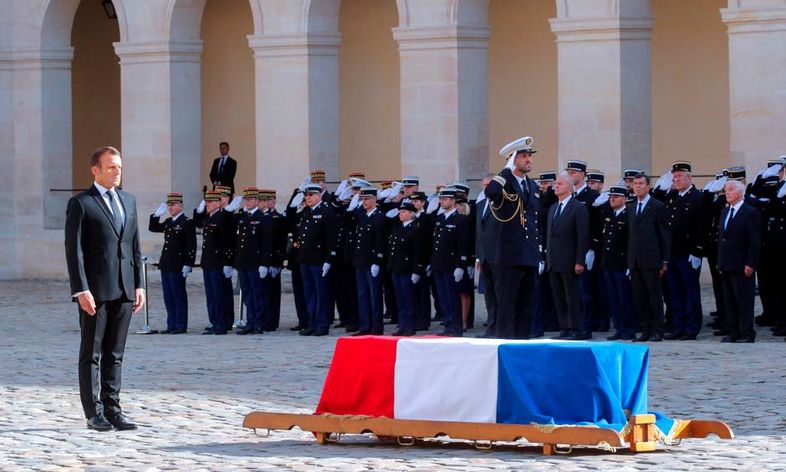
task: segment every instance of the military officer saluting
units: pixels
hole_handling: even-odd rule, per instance
[[[411,336],[415,334],[417,313],[414,309],[419,306],[419,295],[415,292],[424,268],[423,264],[424,254],[420,228],[415,218],[416,208],[410,201],[405,201],[400,204],[398,215],[399,222],[393,225],[389,239],[389,252],[387,262],[387,269],[391,272],[399,313],[399,329],[392,334],[396,336]]]
[[[383,334],[382,279],[380,271],[384,265],[384,257],[386,250],[386,227],[385,216],[377,207],[377,189],[372,187],[365,187],[360,190],[360,200],[363,208],[355,214],[354,233],[355,246],[352,253],[352,259],[357,287],[359,322],[359,331],[353,335]]]
[[[149,231],[159,233],[164,233],[164,243],[158,265],[161,272],[164,300],[167,313],[167,328],[161,334],[186,334],[188,322],[188,302],[185,284],[186,278],[191,271],[196,257],[196,235],[194,223],[183,212],[183,194],[172,192],[167,195],[167,199],[150,218]],[[162,224],[159,218],[168,210],[169,216]]]

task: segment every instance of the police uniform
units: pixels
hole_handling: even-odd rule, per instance
[[[359,324],[359,330],[355,335],[373,334],[378,335],[383,334],[382,279],[382,271],[386,247],[386,224],[384,215],[376,206],[370,212],[363,208],[358,208],[355,217],[354,233],[355,245],[352,255],[352,260],[357,288]],[[360,190],[360,200],[376,198],[378,191],[374,188],[368,187]]]
[[[232,266],[232,257],[234,245],[234,235],[231,231],[231,226],[223,221],[232,216],[220,209],[205,217],[202,234],[203,238],[200,263],[204,279],[208,316],[212,327],[204,334],[225,334],[232,326],[227,324],[227,319],[225,315],[226,297],[224,268]],[[208,191],[205,196],[205,201],[219,201],[220,197],[217,191]]]
[[[264,313],[265,298],[262,286],[261,271],[263,266],[268,273],[272,254],[272,231],[269,220],[266,230],[263,221],[262,215],[255,202],[253,209],[243,209],[234,215],[236,229],[236,247],[234,261],[234,267],[238,274],[238,280],[243,293],[242,300],[247,312],[247,320],[245,328],[237,330],[237,334],[263,333],[265,324]],[[254,200],[258,199],[258,189],[251,187],[243,188],[243,199]]]
[[[288,223],[286,217],[274,208],[264,208],[262,212],[263,228],[269,228],[271,241],[270,245],[272,252],[270,262],[270,271],[268,276],[262,279],[264,306],[263,318],[264,322],[263,331],[275,331],[279,328],[281,300],[281,271],[285,262],[288,239]],[[259,189],[259,200],[263,202],[276,198],[276,189]],[[263,238],[267,233],[263,229]]]
[[[301,193],[299,189],[295,189],[288,201],[285,211],[287,234],[287,248],[285,256],[286,266],[291,271],[292,288],[298,322],[294,327],[290,327],[290,331],[299,331],[308,327],[309,319],[308,305],[307,304],[303,287],[303,279],[300,270],[300,265],[298,261],[298,250],[295,237],[299,234],[302,217],[302,211],[294,201]]]
[[[413,305],[416,332],[430,329],[431,317],[431,292],[432,281],[428,274],[424,271],[415,286],[415,301]],[[415,213],[415,220],[419,227],[421,251],[425,260],[427,254],[431,252],[434,222],[434,215],[427,214],[425,208]],[[427,199],[426,193],[418,191],[412,194],[411,200],[420,200],[426,203]]]
[[[559,327],[556,317],[549,278],[548,274],[541,274],[536,279],[536,287],[534,295],[534,307],[531,314],[530,333],[530,338],[540,337],[547,331],[557,331]],[[552,183],[542,192],[539,188],[540,197],[540,201],[542,208],[547,209],[552,205],[558,201],[553,189],[553,181],[556,180],[556,172],[552,171],[547,171],[539,174],[538,183],[548,182]],[[541,235],[546,233],[548,211],[539,211],[539,217],[538,228]],[[544,238],[543,243],[543,248],[546,249],[547,244]]]
[[[336,267],[333,276],[335,282],[334,291],[339,319],[339,323],[334,327],[343,327],[348,332],[354,332],[358,330],[358,302],[355,272],[352,261],[355,245],[354,223],[358,211],[363,211],[356,208],[350,211],[350,200],[340,201],[337,195],[334,199],[333,205],[340,221],[337,249]],[[355,194],[364,186],[368,185],[366,181],[359,185],[364,176],[360,173],[353,173],[349,175],[352,182],[351,188]]]
[[[717,253],[720,215],[726,204],[725,196],[705,189],[702,193],[702,201],[700,221],[700,235],[710,271],[716,311],[710,313],[717,318],[708,325],[719,330],[712,334],[725,335],[725,317],[721,278],[717,268]],[[725,176],[721,173],[715,176],[717,180]]]
[[[387,260],[387,269],[391,274],[397,299],[397,306],[399,310],[399,329],[392,335],[410,336],[415,334],[417,325],[416,321],[418,301],[417,286],[424,270],[424,254],[420,227],[413,214],[413,219],[406,222],[397,221],[393,226],[389,238],[389,252]],[[409,211],[415,214],[416,208],[410,203],[404,200],[399,207],[399,211]]]
[[[337,252],[337,235],[338,219],[333,209],[327,203],[321,202],[313,207],[305,207],[302,212],[298,234],[295,240],[298,251],[297,258],[303,283],[303,287],[309,315],[308,326],[300,331],[300,334],[306,336],[310,335],[319,336],[327,335],[332,321],[332,312],[333,298],[329,292],[327,276],[335,263]],[[304,194],[323,194],[319,185],[306,185]]]
[[[235,306],[234,291],[231,270],[223,280],[223,289],[224,293],[223,300],[223,311],[226,329],[228,330],[232,329],[235,319]],[[221,210],[225,216],[221,222],[226,226],[225,230],[230,234],[235,235],[237,230],[235,216],[234,212],[226,209],[226,207]],[[230,187],[218,185],[215,188],[226,198],[231,199],[233,191]],[[233,265],[235,248],[235,244],[232,244],[229,250],[229,260],[232,261],[229,266]]]
[[[161,224],[159,216],[150,215],[149,232],[164,233],[164,243],[158,265],[162,278],[162,284],[164,301],[167,312],[167,328],[161,334],[179,334],[187,332],[188,320],[188,301],[185,283],[187,276],[194,264],[196,255],[196,235],[194,223],[182,213],[168,218]],[[181,193],[169,193],[167,197],[167,204],[183,203],[183,197]]]

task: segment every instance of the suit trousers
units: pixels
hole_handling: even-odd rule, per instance
[[[625,337],[629,337],[635,335],[637,329],[637,325],[633,303],[631,282],[624,270],[602,270],[607,305],[616,333]]]
[[[188,302],[186,288],[186,279],[181,272],[177,272],[161,271],[163,296],[167,314],[167,330],[187,330],[188,320]]]
[[[584,275],[578,275],[574,272],[557,272],[549,271],[549,276],[552,292],[552,298],[561,329],[564,331],[577,332],[588,332],[583,329],[581,321],[582,312],[581,279]]]
[[[266,322],[263,315],[265,302],[261,279],[260,279],[258,269],[251,269],[247,270],[238,270],[238,280],[242,293],[242,301],[246,310],[247,328],[256,329],[263,329]]]
[[[231,326],[227,327],[226,323],[225,308],[226,303],[224,299],[226,295],[225,284],[224,280],[226,280],[221,270],[203,270],[203,276],[205,289],[208,318],[214,332],[226,332]]]
[[[397,274],[393,273],[391,276],[396,294],[396,300],[399,317],[399,325],[401,330],[407,333],[414,333],[416,328],[415,323],[413,307],[416,299],[415,289],[416,285],[411,282],[411,274]]]
[[[302,328],[308,327],[310,318],[306,299],[303,286],[303,277],[301,273],[301,265],[295,262],[291,267],[291,274],[293,294],[298,321],[298,325]]]
[[[458,285],[455,281],[452,271],[435,271],[432,273],[437,289],[437,298],[443,310],[443,319],[446,333],[455,336],[463,336],[463,322],[461,318],[460,297],[458,289]]]
[[[754,276],[746,277],[743,272],[729,272],[725,271],[721,273],[723,289],[727,329],[731,332],[731,336],[736,338],[743,337],[750,337],[755,338],[756,333],[754,329],[753,322],[755,287]]]
[[[485,260],[481,265],[481,271],[480,275],[485,287],[484,296],[484,300],[487,312],[487,318],[486,335],[496,335],[497,305],[497,301],[494,270],[495,270],[495,265]]]
[[[380,273],[374,278],[370,272],[370,268],[357,268],[355,271],[355,277],[357,288],[358,307],[359,319],[359,331],[379,335],[383,334],[382,277],[382,273]]]
[[[528,266],[508,266],[498,265],[495,267],[497,304],[496,337],[504,339],[528,339],[534,295],[534,291],[536,287],[537,268]]]
[[[133,310],[133,302],[122,299],[105,302],[96,302],[96,315],[90,316],[79,307],[79,317],[81,333],[78,367],[80,398],[85,415],[88,419],[100,412],[109,418],[121,412],[119,400],[122,364],[127,336]]]
[[[701,328],[702,314],[699,278],[701,269],[693,269],[687,257],[673,257],[669,264],[669,268],[666,274],[669,294],[668,304],[672,322],[672,332],[690,335],[697,335]]]
[[[431,318],[431,278],[423,274],[415,289],[416,302],[413,309],[416,322],[416,330],[427,330],[430,328]]]
[[[642,269],[637,266],[631,269],[631,279],[634,299],[636,304],[638,318],[642,333],[651,335],[658,334],[663,334],[664,320],[664,311],[662,294],[661,289],[661,279],[659,275],[659,269]]]
[[[303,283],[303,289],[308,310],[309,317],[307,327],[316,331],[328,330],[332,321],[332,297],[329,297],[327,276],[322,277],[322,265],[303,264],[300,264],[300,271]]]
[[[222,288],[223,292],[222,301],[222,310],[224,317],[224,322],[223,326],[228,330],[231,330],[234,324],[235,319],[234,290],[232,281],[232,277],[228,278],[222,276]]]
[[[263,331],[274,331],[278,329],[280,320],[281,294],[281,277],[280,273],[277,277],[269,276],[261,280],[263,293],[264,304],[263,317]]]
[[[341,323],[346,326],[358,326],[358,300],[355,270],[350,263],[340,262],[336,266],[337,274],[334,289],[336,301],[336,305]]]
[[[709,266],[711,276],[713,293],[717,315],[718,315],[717,319],[723,324],[726,320],[724,306],[721,277],[717,267],[717,243],[708,243],[706,248],[707,256],[707,263]]]

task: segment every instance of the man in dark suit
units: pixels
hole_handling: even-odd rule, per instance
[[[753,325],[754,296],[755,290],[753,274],[758,266],[761,243],[761,221],[759,211],[744,201],[745,186],[740,181],[728,181],[725,185],[726,198],[729,206],[724,209],[721,215],[718,250],[718,269],[721,275],[726,316],[726,324],[730,334],[722,339],[722,342],[754,342],[756,334]]]
[[[666,273],[670,251],[670,237],[666,223],[665,205],[651,197],[649,179],[647,175],[640,173],[634,178],[633,187],[636,200],[627,206],[629,232],[628,247],[628,266],[630,270],[634,298],[636,301],[642,333],[636,340],[657,342],[662,341],[664,318],[663,298],[661,288],[661,278]]]
[[[555,309],[562,330],[559,337],[577,340],[591,339],[591,332],[580,327],[579,322],[582,301],[579,290],[579,279],[585,271],[585,260],[589,239],[589,219],[587,207],[573,196],[574,186],[570,176],[566,171],[557,176],[554,186],[554,191],[559,201],[548,210],[546,266],[549,276]]]
[[[497,234],[499,230],[499,222],[491,214],[489,206],[490,201],[486,198],[480,199],[476,204],[476,246],[477,268],[484,285],[484,299],[487,312],[487,321],[485,334],[479,337],[494,337],[496,333],[496,322],[497,302],[494,272],[496,259]],[[484,190],[495,174],[490,174],[482,177],[481,184]]]
[[[225,142],[219,143],[220,156],[214,160],[210,172],[210,179],[213,185],[222,185],[230,187],[232,196],[235,190],[234,181],[237,169],[237,162],[229,154],[229,143]]]
[[[537,151],[532,148],[533,138],[523,137],[504,146],[499,154],[508,158],[509,165],[491,180],[485,190],[493,217],[501,223],[497,238],[498,244],[495,270],[498,307],[496,337],[511,339],[516,338],[529,339],[532,304],[537,275],[542,269],[542,252],[540,232],[538,228],[541,206],[537,183],[526,175],[532,170],[532,156]]]
[[[65,252],[72,296],[79,305],[81,336],[78,372],[79,376],[80,396],[88,427],[99,431],[136,429],[136,425],[126,419],[120,407],[121,371],[125,344],[132,314],[138,312],[145,302],[142,275],[142,266],[135,199],[132,195],[115,188],[120,184],[122,165],[120,154],[116,149],[108,146],[97,149],[91,156],[90,167],[95,179],[94,186],[70,199],[67,209],[65,232]]]

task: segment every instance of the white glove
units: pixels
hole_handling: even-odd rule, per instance
[[[239,195],[233,198],[231,202],[227,205],[226,210],[232,212],[236,211],[240,206],[242,201],[242,197]]]
[[[416,284],[418,283],[420,279],[420,275],[415,273],[414,273],[412,274],[411,275],[411,280],[412,284]]]
[[[431,265],[428,265],[425,270],[427,276],[430,277],[432,273]]]
[[[311,181],[311,177],[309,176],[303,180],[301,184],[298,188],[302,194],[303,190],[304,191],[306,186],[312,183]]]
[[[474,275],[475,271],[473,266],[468,266],[467,269],[467,273],[470,279],[474,279]]]
[[[360,202],[359,193],[356,193],[352,198],[348,206],[347,211],[354,211],[358,206]]]
[[[380,266],[376,264],[372,264],[371,269],[370,267],[370,272],[372,276],[372,277],[376,278],[379,274],[380,268]]]
[[[271,267],[270,270],[270,274],[272,278],[277,278],[281,271],[281,268],[277,267]]]
[[[462,279],[464,275],[464,269],[460,268],[456,268],[453,273],[454,279],[456,283],[460,282]]]
[[[783,184],[777,194],[777,198],[784,198],[785,195],[786,197],[786,184]]]
[[[477,196],[476,200],[476,204],[478,204],[485,200],[487,198],[484,191],[480,191],[482,192]]]
[[[386,188],[388,189],[383,189],[378,191],[377,196],[379,201],[384,201],[389,196],[392,189],[390,188]]]
[[[700,268],[702,263],[702,259],[693,255],[689,255],[688,259],[690,264],[694,270],[696,270]]]
[[[190,266],[184,265],[182,269],[182,275],[185,279],[192,271],[192,269]]]
[[[780,164],[776,164],[765,169],[761,175],[764,178],[766,178],[778,175],[781,170],[783,166]]]
[[[399,182],[394,182],[393,186],[388,190],[390,190],[387,199],[386,197],[386,202],[388,202],[398,196],[401,191],[403,187],[403,183]]]
[[[658,182],[658,186],[662,191],[667,192],[671,189],[673,182],[673,175],[671,171],[669,171],[662,175]]]
[[[293,198],[291,203],[290,204],[290,208],[297,208],[302,202],[304,198],[304,194],[302,192],[298,192]]]
[[[590,249],[591,250],[588,250],[585,256],[585,260],[586,270],[591,271],[594,264],[595,255],[594,250]]]
[[[232,277],[233,269],[231,266],[223,266],[223,273],[225,277],[226,278],[230,278]]]
[[[515,160],[514,155],[508,156],[506,164],[504,168],[507,168],[513,170],[514,168],[514,162]]]
[[[703,186],[702,191],[709,191],[710,186],[715,182],[714,180],[710,180]]]
[[[325,277],[328,273],[331,267],[331,264],[326,262],[326,263],[323,264],[322,269],[322,277]]]
[[[336,193],[340,195],[338,195],[338,199],[341,201],[345,201],[349,200],[352,196],[352,187],[348,187],[343,190],[344,191],[338,192]]]
[[[432,212],[436,211],[439,206],[439,202],[438,198],[436,198],[431,201],[430,201],[426,210],[426,213],[429,214],[434,213]]]
[[[160,217],[166,212],[167,208],[167,203],[162,203],[156,210],[154,213],[155,218],[156,217]]]
[[[206,208],[206,204],[205,200],[202,200],[198,206],[197,209],[197,213],[202,213],[204,212]]]
[[[716,193],[722,191],[726,182],[728,181],[728,176],[724,176],[719,179],[715,180],[709,187],[708,190],[711,192]]]
[[[538,263],[538,274],[541,275],[544,273],[545,269],[545,262],[542,261]]]
[[[629,279],[631,278],[630,269],[627,269],[625,274]]]
[[[397,217],[399,213],[399,209],[398,208],[394,208],[386,212],[386,217],[391,218],[395,218]]]
[[[609,195],[608,191],[605,191],[600,194],[595,200],[592,205],[594,207],[598,207],[606,203],[609,199]]]
[[[337,195],[342,193],[347,187],[349,182],[348,179],[343,179],[340,183],[335,192]]]
[[[270,270],[268,267],[264,266],[260,266],[258,269],[260,278],[263,279],[267,277],[270,271]]]

